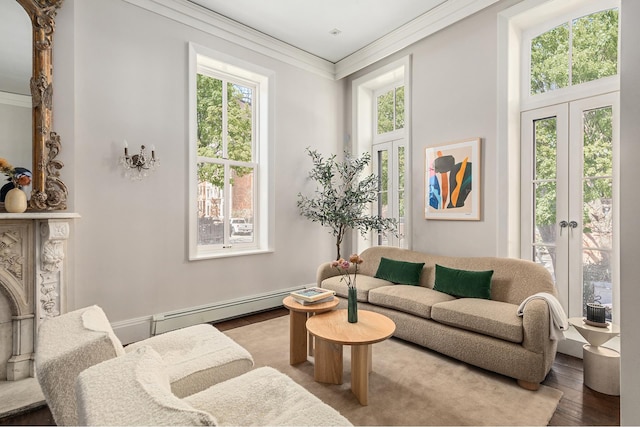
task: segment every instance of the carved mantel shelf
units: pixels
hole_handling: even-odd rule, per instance
[[[0,212],[0,220],[29,220],[52,219],[76,219],[81,217],[79,213],[65,212],[61,212],[58,211],[54,212],[35,212],[13,213]]]
[[[33,364],[36,349],[35,340],[38,325],[47,318],[56,316],[66,311],[66,248],[71,229],[70,222],[81,217],[76,212],[48,212],[0,213],[0,293],[7,297],[11,308],[11,342],[0,342],[0,349],[10,347],[12,351],[9,360],[0,360],[0,368],[6,366],[6,379],[10,381],[18,380],[34,375]],[[5,339],[7,334],[0,334],[0,340]],[[0,371],[0,381],[5,377]]]

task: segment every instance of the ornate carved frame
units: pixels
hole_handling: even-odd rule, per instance
[[[53,112],[52,101],[53,88],[52,55],[53,34],[55,30],[55,15],[64,0],[16,0],[23,7],[31,19],[33,32],[33,73],[30,82],[33,107],[32,119],[33,125],[33,177],[30,204],[30,209],[38,211],[49,210],[62,210],[66,209],[68,191],[66,186],[60,178],[60,170],[63,166],[62,162],[56,159],[61,148],[60,136],[51,130]]]

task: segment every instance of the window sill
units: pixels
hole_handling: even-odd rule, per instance
[[[197,261],[201,260],[222,258],[257,255],[272,253],[275,251],[272,249],[236,249],[230,248],[228,249],[218,250],[214,251],[198,253],[199,254],[189,256],[189,261]]]

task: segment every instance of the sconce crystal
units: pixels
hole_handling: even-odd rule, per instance
[[[147,153],[145,145],[141,145],[140,152],[130,156],[128,152],[128,144],[126,140],[124,142],[124,155],[120,159],[120,164],[125,168],[125,176],[133,180],[140,180],[147,176],[159,166],[160,162],[155,153],[155,146],[150,146],[151,153],[150,158]]]

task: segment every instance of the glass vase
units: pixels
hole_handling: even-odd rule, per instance
[[[357,289],[354,287],[348,287],[348,304],[347,308],[348,314],[348,323],[355,323],[358,321],[357,304]]]

